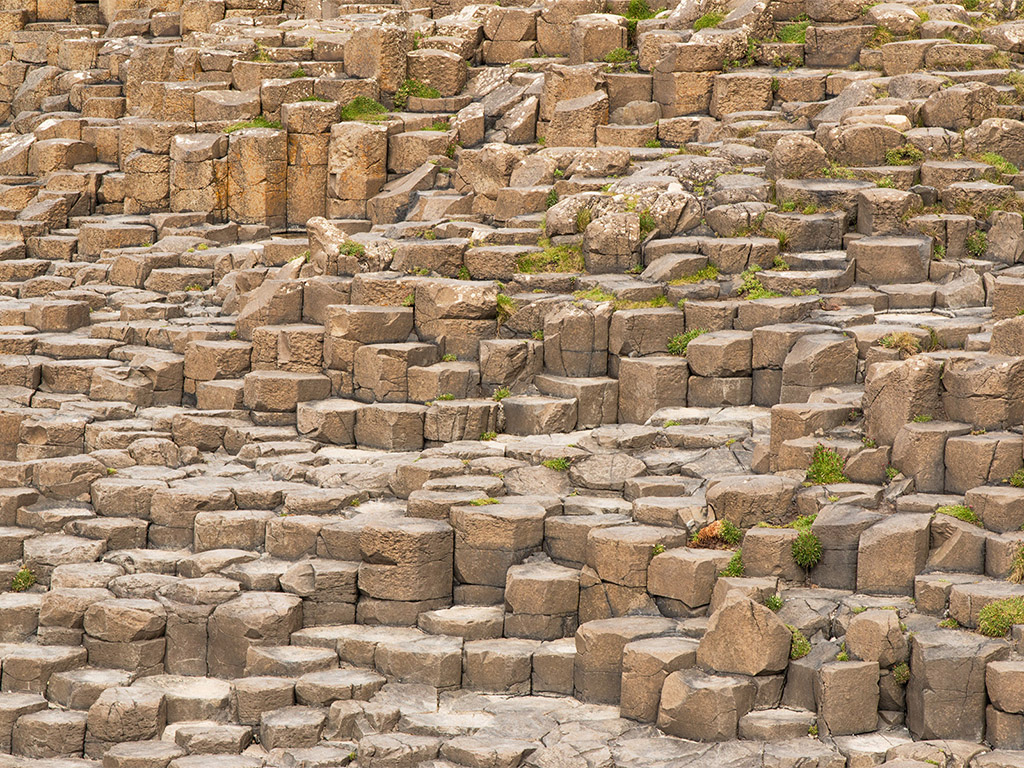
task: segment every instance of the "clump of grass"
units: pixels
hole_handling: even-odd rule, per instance
[[[559,200],[559,196],[556,190],[553,187],[547,194],[545,201],[545,207],[550,208],[556,204],[557,204]]]
[[[580,290],[573,293],[574,298],[578,301],[608,302],[615,301],[615,295],[607,292],[596,286],[586,290]]]
[[[885,156],[886,164],[892,166],[905,166],[920,163],[923,159],[923,154],[918,148],[911,144],[906,144],[900,147],[891,149],[886,151]]]
[[[500,402],[511,395],[511,390],[506,387],[502,387],[495,391],[493,395],[492,394],[492,399],[497,402]]]
[[[498,499],[491,497],[471,500],[470,503],[473,506],[481,506],[498,504],[499,503]]]
[[[268,120],[265,116],[261,115],[250,120],[238,122],[232,124],[223,129],[223,133],[230,134],[242,130],[252,128],[259,128],[282,129],[282,124],[278,121]]]
[[[677,356],[685,356],[688,348],[688,344],[696,338],[708,332],[708,330],[703,328],[695,328],[680,334],[678,334],[670,338],[667,343],[667,350],[669,354]]]
[[[912,420],[915,423],[927,423],[933,421],[934,417],[928,414],[921,414],[913,416]]]
[[[834,162],[829,162],[829,164],[820,171],[821,175],[826,178],[835,179],[850,179],[854,178],[853,172],[847,167],[835,164]]]
[[[359,259],[365,256],[365,247],[361,244],[348,240],[347,240],[339,246],[339,255],[344,256],[353,257]]]
[[[503,293],[498,293],[496,299],[498,324],[502,325],[515,314],[518,308],[513,298]]]
[[[1017,470],[1009,477],[1004,481],[1013,487],[1024,488],[1024,468],[1022,468]]]
[[[894,350],[898,350],[903,357],[907,357],[919,353],[921,349],[919,340],[912,334],[906,331],[896,331],[888,334],[882,337],[879,342],[883,348]]]
[[[36,577],[34,572],[26,567],[22,566],[17,572],[12,579],[11,586],[11,590],[15,592],[24,592],[36,583]]]
[[[822,556],[822,544],[816,535],[811,530],[801,530],[791,546],[791,554],[795,562],[806,571],[818,564]]]
[[[984,606],[979,612],[978,625],[978,630],[981,634],[991,637],[1004,637],[1013,625],[1024,623],[1024,597],[1013,597],[994,601]]]
[[[906,662],[901,662],[892,668],[891,673],[894,681],[899,685],[904,686],[909,682],[910,676],[910,669]]]
[[[1007,580],[1013,583],[1020,583],[1024,582],[1024,545],[1020,545],[1015,552],[1011,562],[1011,568]]]
[[[290,73],[288,77],[292,79],[304,78],[308,76],[306,72],[301,66],[295,69]]]
[[[690,546],[696,548],[720,548],[734,546],[740,542],[743,534],[742,530],[727,520],[717,520],[703,527],[697,532],[693,534],[689,542]]]
[[[1019,173],[1019,168],[1014,164],[995,152],[987,152],[977,156],[979,161],[995,167],[1000,173],[1004,174],[1013,175]]]
[[[480,441],[489,441],[493,440],[497,438],[497,433],[493,431],[488,431],[480,434]]]
[[[436,88],[427,85],[415,79],[407,79],[398,87],[393,98],[393,103],[397,109],[403,109],[407,106],[409,97],[414,97],[428,99],[440,98],[440,93]]]
[[[625,48],[619,47],[612,50],[603,58],[606,63],[625,63],[632,60],[633,56],[629,50]]]
[[[845,642],[842,642],[840,651],[836,654],[836,661],[846,662],[850,660],[849,654],[845,644]]]
[[[652,546],[652,557],[657,555],[662,554],[666,551],[666,546],[662,543],[658,543]]]
[[[937,626],[940,628],[949,629],[956,629],[960,628],[960,623],[955,619],[951,618],[947,618],[938,622]]]
[[[765,606],[774,612],[778,612],[783,607],[783,601],[781,596],[777,594],[769,595],[765,600]]]
[[[694,284],[706,280],[716,280],[719,276],[719,270],[713,265],[709,265],[701,269],[691,275],[673,279],[667,284],[674,285]]]
[[[660,8],[656,10],[652,10],[646,0],[630,0],[624,15],[627,20],[628,35],[631,42],[635,39],[638,21],[653,18],[665,8]]]
[[[550,469],[563,472],[568,470],[570,465],[570,460],[564,457],[560,457],[541,461],[542,465]]]
[[[693,23],[693,31],[698,31],[704,29],[717,27],[725,18],[724,14],[712,11],[704,14]]]
[[[968,255],[975,259],[979,259],[983,257],[987,250],[987,233],[981,230],[976,230],[966,237],[966,248]]]
[[[811,645],[809,641],[800,630],[793,626],[786,624],[787,628],[791,630],[792,636],[790,655],[790,660],[797,660],[806,656],[811,652]]]
[[[774,298],[781,297],[782,294],[768,290],[757,275],[761,271],[760,267],[755,266],[747,269],[740,275],[741,281],[738,292],[741,297],[748,300],[755,300],[765,298]]]
[[[579,273],[585,271],[585,264],[580,247],[576,245],[551,245],[549,240],[541,240],[543,251],[525,253],[517,258],[517,271],[521,273],[573,272]]]
[[[639,212],[640,238],[644,239],[658,228],[657,223],[653,216],[646,210]]]
[[[592,221],[592,213],[590,208],[582,207],[577,211],[575,219],[577,233],[583,233]]]
[[[811,22],[809,20],[805,20],[788,24],[780,28],[777,35],[780,42],[791,44],[806,44],[806,31]]]
[[[262,43],[258,42],[255,45],[255,49],[251,56],[252,61],[263,63],[268,63],[272,61],[268,51]]]
[[[844,473],[846,460],[836,451],[819,443],[814,450],[810,467],[808,469],[806,477],[807,482],[819,485],[850,482]]]
[[[944,505],[939,507],[935,510],[937,514],[947,515],[968,523],[981,527],[983,526],[982,520],[977,515],[970,507],[958,504],[956,505]]]
[[[737,549],[732,556],[728,564],[719,574],[719,576],[726,577],[743,577],[745,570],[741,550]]]

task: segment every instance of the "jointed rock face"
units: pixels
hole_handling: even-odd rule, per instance
[[[683,0],[669,9],[634,0],[515,0],[481,6],[443,0],[362,6],[339,0],[0,0],[0,768],[849,768],[1024,768],[1024,103],[1024,19],[1016,0],[874,3],[864,0]]]

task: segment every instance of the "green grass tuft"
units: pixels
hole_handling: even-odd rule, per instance
[[[282,124],[278,121],[272,121],[261,115],[250,120],[238,122],[232,124],[223,129],[223,133],[230,134],[242,130],[252,128],[266,128],[278,130],[282,128]]]
[[[719,574],[719,576],[726,577],[743,577],[745,570],[742,558],[742,554],[741,550],[737,549],[732,556],[727,566]]]
[[[694,328],[682,334],[678,334],[670,338],[667,343],[667,350],[669,354],[679,356],[686,356],[689,343],[699,336],[709,332],[703,328]]]
[[[811,645],[809,641],[800,630],[791,625],[786,625],[791,632],[792,636],[790,655],[790,660],[797,660],[806,656],[811,652]]]
[[[946,505],[938,507],[935,511],[939,514],[947,515],[980,527],[984,526],[982,521],[970,507],[958,504],[956,505]]]
[[[693,30],[698,31],[704,29],[717,27],[725,18],[724,14],[712,11],[704,14],[695,21],[693,25]]]
[[[991,637],[1004,637],[1013,625],[1024,623],[1024,597],[1013,597],[994,601],[984,606],[979,612],[978,625],[978,630],[981,634]]]
[[[821,542],[815,534],[807,528],[799,532],[791,547],[791,553],[795,562],[805,570],[809,570],[819,563],[823,552]]]
[[[850,482],[844,473],[846,460],[838,452],[819,443],[814,450],[810,467],[808,469],[806,477],[807,482],[820,485]]]
[[[24,592],[36,583],[36,577],[33,571],[23,566],[20,568],[12,579],[11,586],[11,590],[15,592]]]

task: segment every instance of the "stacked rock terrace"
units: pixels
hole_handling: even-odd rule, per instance
[[[637,0],[347,5],[332,0],[2,0],[0,25],[0,584],[0,768],[328,768],[563,768],[864,768],[1018,768],[1024,762],[1024,249],[1024,26],[1015,3],[697,2],[660,10]]]

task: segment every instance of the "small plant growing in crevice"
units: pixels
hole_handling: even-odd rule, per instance
[[[278,130],[282,128],[282,124],[278,121],[274,121],[270,120],[264,116],[260,115],[253,119],[234,123],[229,125],[223,129],[223,133],[230,134],[242,130],[250,128],[266,128]]]
[[[666,551],[665,545],[661,543],[658,543],[652,546],[652,557],[657,555],[662,554]]]
[[[923,153],[918,148],[911,144],[906,144],[901,147],[890,149],[885,152],[885,160],[887,165],[894,166],[904,166],[919,163],[923,160]]]
[[[985,636],[994,637],[1004,637],[1013,625],[1024,623],[1024,597],[1013,597],[990,602],[980,610],[978,620],[978,631]]]
[[[493,431],[489,431],[481,434],[479,439],[482,441],[489,441],[493,440],[497,438],[497,433]]]
[[[806,480],[812,484],[819,485],[850,482],[844,473],[846,460],[836,451],[819,443],[814,449],[811,464],[807,471]]]
[[[850,660],[850,658],[845,642],[842,642],[840,651],[836,654],[836,661],[846,662]]]
[[[1004,481],[1012,487],[1024,488],[1024,468],[1022,468],[1017,470]]]
[[[365,257],[365,245],[348,240],[347,240],[339,246],[339,255],[351,257],[358,259]]]
[[[470,503],[473,506],[483,506],[497,504],[500,502],[496,498],[490,497],[485,498],[471,500]]]
[[[739,543],[743,535],[742,530],[727,520],[717,520],[703,527],[697,532],[693,534],[689,542],[691,547],[700,548],[722,548],[734,546]]]
[[[901,686],[905,686],[910,681],[910,670],[908,664],[904,662],[901,662],[893,667],[891,671],[892,677],[894,682]]]
[[[678,334],[670,338],[667,343],[667,350],[669,354],[677,356],[686,356],[689,343],[699,336],[709,332],[703,328],[694,328],[682,334]]]
[[[960,628],[960,623],[955,619],[951,618],[947,618],[938,622],[937,626],[941,628],[948,629],[956,629]]]
[[[791,554],[795,562],[807,571],[819,563],[823,553],[822,544],[816,535],[807,528],[799,532],[791,547]]]
[[[811,24],[810,20],[806,20],[788,24],[782,27],[778,31],[777,36],[782,43],[795,44],[806,44],[806,29]]]
[[[414,79],[407,79],[398,87],[393,98],[393,103],[397,109],[404,109],[407,105],[410,97],[414,97],[428,99],[433,99],[440,98],[440,92],[434,88]]]
[[[774,298],[781,297],[781,294],[767,289],[757,275],[762,269],[756,266],[748,269],[740,275],[740,285],[738,289],[738,294],[743,298],[749,300],[755,300],[763,298]]]
[[[712,11],[704,14],[695,21],[693,25],[693,31],[699,31],[704,29],[717,27],[725,18],[724,14]]]
[[[716,280],[719,276],[719,270],[713,265],[709,265],[692,274],[671,280],[667,283],[672,286],[698,283],[707,280]]]
[[[966,249],[969,256],[976,259],[982,258],[985,254],[987,250],[987,233],[981,230],[976,230],[966,237]]]
[[[518,308],[513,298],[505,294],[499,293],[496,298],[497,312],[497,318],[498,326],[502,325],[510,319],[516,312]]]
[[[777,594],[769,595],[765,600],[765,606],[774,612],[778,612],[783,607],[783,601],[781,596]]]
[[[563,457],[556,458],[545,460],[541,462],[544,467],[557,471],[563,472],[568,470],[570,465],[570,459]]]
[[[968,523],[981,527],[983,527],[983,522],[971,508],[960,504],[954,505],[944,505],[939,507],[935,510],[937,514],[947,515]]]
[[[17,572],[12,579],[11,586],[11,590],[15,592],[23,592],[27,590],[36,583],[36,577],[33,571],[26,567],[22,566]]]
[[[1011,565],[1007,580],[1013,583],[1020,583],[1024,582],[1024,545],[1020,545],[1016,550],[1011,561]]]
[[[977,156],[979,161],[995,167],[1000,174],[1014,175],[1019,173],[1019,168],[1014,164],[995,152],[987,152]]]
[[[806,656],[811,652],[811,645],[809,641],[798,628],[787,624],[787,628],[790,629],[792,636],[790,654],[790,660],[797,660]]]
[[[920,352],[921,348],[919,340],[910,332],[902,331],[888,333],[880,339],[879,344],[886,349],[896,350],[900,353],[901,357],[908,357]]]
[[[499,402],[511,395],[511,390],[506,387],[502,387],[497,390],[493,393],[492,398],[494,401]]]
[[[742,554],[741,550],[737,549],[732,556],[728,564],[718,575],[722,577],[743,577],[745,570],[742,558]]]

